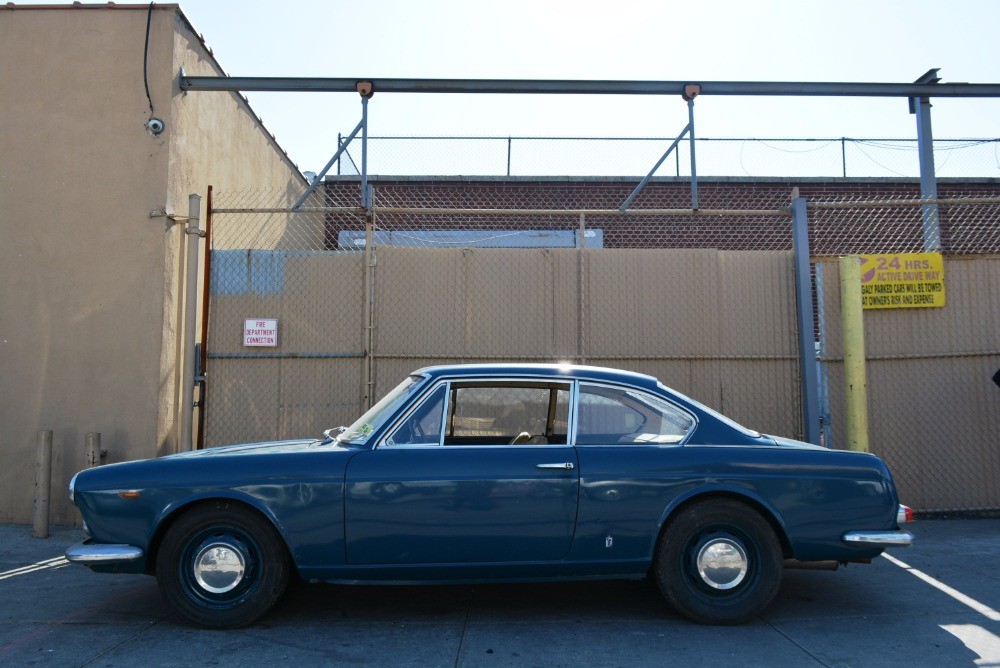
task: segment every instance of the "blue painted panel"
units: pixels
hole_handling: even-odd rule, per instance
[[[254,250],[238,249],[236,250],[212,250],[211,277],[210,293],[221,295],[234,295],[254,293],[261,296],[283,293],[285,276],[286,251],[274,250]]]
[[[562,559],[570,549],[576,519],[578,478],[575,449],[567,447],[490,446],[439,446],[422,448],[385,448],[356,454],[348,464],[346,484],[347,555],[349,564],[398,564],[539,561]],[[536,465],[569,462],[574,468],[565,470],[539,469]]]

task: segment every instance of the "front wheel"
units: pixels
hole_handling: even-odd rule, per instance
[[[289,576],[289,559],[281,537],[269,522],[251,509],[224,501],[199,506],[185,512],[168,531],[158,552],[156,562],[158,584],[162,595],[175,613],[194,625],[213,628],[234,628],[249,625],[264,615],[277,601],[285,590]]]
[[[740,624],[754,618],[770,604],[780,587],[783,563],[781,546],[770,524],[752,508],[733,500],[714,499],[696,503],[684,509],[670,521],[659,539],[654,570],[660,590],[670,604],[680,613],[697,622],[711,624]]]

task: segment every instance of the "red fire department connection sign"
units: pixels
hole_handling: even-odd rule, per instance
[[[252,319],[245,319],[244,324],[244,330],[243,345],[246,347],[277,347],[277,337],[278,319],[256,318]]]

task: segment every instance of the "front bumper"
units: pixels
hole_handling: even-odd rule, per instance
[[[90,566],[99,565],[108,565],[132,563],[141,560],[145,552],[140,548],[134,546],[122,544],[94,544],[86,541],[74,545],[67,549],[65,556],[69,562],[82,564]]]
[[[845,533],[842,538],[844,542],[852,545],[886,547],[903,547],[911,545],[914,539],[914,535],[908,532],[901,530],[893,531],[853,531]]]

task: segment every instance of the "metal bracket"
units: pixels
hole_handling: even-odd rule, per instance
[[[182,216],[175,214],[171,214],[167,213],[165,208],[161,209],[151,210],[148,215],[149,218],[165,218],[173,224],[186,221],[193,219],[187,216]]]
[[[940,68],[931,68],[920,77],[913,83],[918,84],[936,84],[942,80],[938,75]],[[925,101],[929,98],[923,97],[920,98],[910,97],[908,99],[910,114],[916,114],[917,111],[916,106],[919,102]]]
[[[184,233],[190,235],[196,235],[204,239],[207,235],[207,231],[197,227],[193,227],[189,225],[184,228]]]

